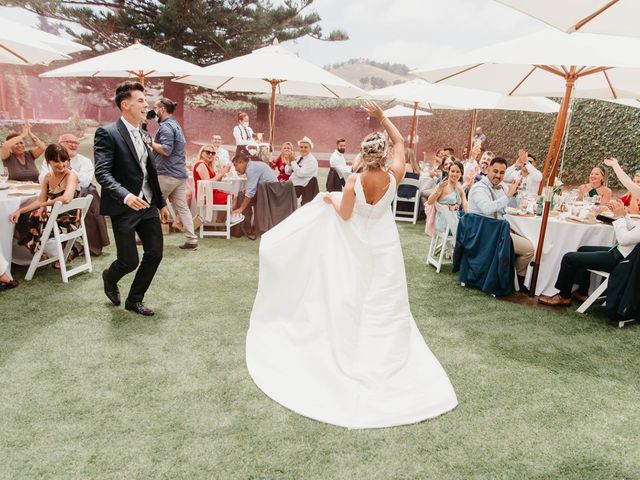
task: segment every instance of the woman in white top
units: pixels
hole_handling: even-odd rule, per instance
[[[236,155],[247,146],[245,145],[254,144],[254,133],[249,124],[249,117],[247,113],[243,112],[239,112],[237,116],[238,124],[234,127],[233,131],[233,135],[237,146],[236,151]]]

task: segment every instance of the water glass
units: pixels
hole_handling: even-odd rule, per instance
[[[9,176],[9,172],[7,167],[0,167],[0,183],[3,183],[7,182]]]

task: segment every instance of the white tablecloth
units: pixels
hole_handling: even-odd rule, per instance
[[[242,177],[234,177],[228,176],[223,179],[223,181],[232,183],[232,193],[237,197],[240,192],[246,190],[247,179]],[[192,197],[190,208],[193,215],[196,215],[199,211],[196,200],[195,196],[194,181],[193,176],[189,176],[186,183],[187,189],[191,191]]]
[[[37,195],[21,196],[14,196],[8,195],[9,190],[0,190],[0,252],[9,263],[7,274],[11,277],[12,245],[15,226],[9,220],[9,215],[22,205],[30,202],[37,198]]]
[[[537,295],[554,295],[559,292],[554,286],[559,272],[562,258],[565,253],[577,251],[580,246],[613,246],[615,242],[615,234],[612,226],[600,223],[594,224],[585,224],[563,221],[556,218],[550,217],[548,223],[535,293]],[[509,222],[512,231],[530,240],[536,250],[537,246],[541,222],[541,217],[529,217],[505,215],[505,219]],[[529,285],[533,267],[529,267],[525,284]]]

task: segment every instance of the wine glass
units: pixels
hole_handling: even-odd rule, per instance
[[[9,172],[7,167],[0,167],[0,183],[2,183],[2,184],[7,182],[9,176]]]

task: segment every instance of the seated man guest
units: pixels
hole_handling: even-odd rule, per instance
[[[519,181],[504,185],[503,180],[507,167],[507,161],[501,157],[495,157],[490,163],[488,174],[471,187],[468,199],[468,213],[474,213],[488,217],[502,219],[507,206],[517,206],[515,196],[519,186]],[[518,279],[521,289],[525,292],[524,279],[529,263],[533,257],[534,251],[532,243],[527,239],[511,232],[511,236],[516,257],[516,267]]]
[[[306,136],[297,143],[300,151],[300,155],[297,161],[293,161],[285,168],[285,172],[290,175],[290,180],[294,185],[298,198],[303,192],[305,187],[317,176],[318,170],[318,163],[315,157],[311,152],[313,148],[313,142]]]
[[[535,167],[536,158],[528,154],[525,150],[521,149],[518,152],[518,159],[506,170],[504,181],[507,183],[522,181],[521,185],[526,192],[537,195],[539,187],[543,177],[541,172]]]
[[[560,292],[552,297],[540,296],[539,302],[550,306],[569,306],[573,298],[583,303],[588,297],[589,291],[590,269],[611,273],[615,267],[631,253],[634,248],[640,241],[640,227],[635,224],[626,213],[624,205],[619,200],[612,203],[612,209],[617,218],[613,223],[617,243],[616,247],[604,246],[584,246],[579,248],[577,252],[571,252],[564,255],[561,264],[561,268],[554,287]],[[574,284],[578,284],[578,289],[572,293],[572,289]]]
[[[226,149],[222,148],[222,137],[218,134],[213,134],[211,143],[215,149],[217,159],[220,165],[231,165],[231,161],[230,158],[229,153]]]
[[[43,141],[38,138],[32,133],[30,125],[26,123],[23,128],[21,133],[12,133],[7,136],[5,141],[1,147],[1,158],[4,165],[8,170],[8,179],[18,181],[30,181],[36,183],[39,181],[39,172],[34,160],[39,157],[44,151],[46,147]],[[36,147],[29,149],[25,148],[25,138],[30,138]]]
[[[244,198],[239,207],[233,210],[233,215],[242,214],[252,203],[256,194],[258,184],[268,182],[278,182],[277,178],[273,170],[264,162],[252,161],[245,155],[240,154],[235,156],[232,161],[238,174],[245,174],[247,178],[246,190],[244,193]]]

